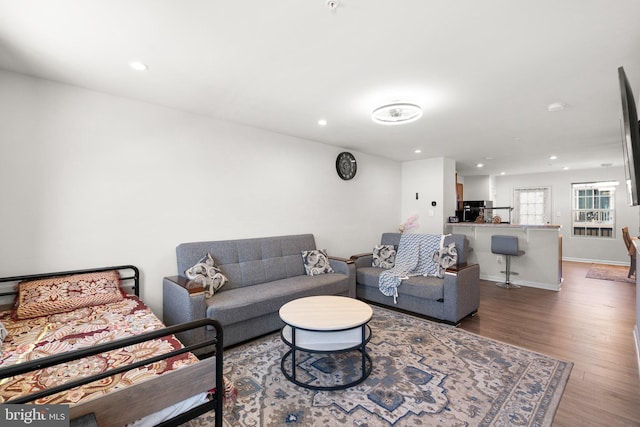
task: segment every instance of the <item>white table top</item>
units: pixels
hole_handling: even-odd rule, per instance
[[[372,316],[372,310],[370,306],[363,302],[353,298],[337,296],[313,296],[294,300],[282,306],[279,311],[280,318],[287,324],[299,328],[320,331],[332,331],[358,327],[368,322]]]

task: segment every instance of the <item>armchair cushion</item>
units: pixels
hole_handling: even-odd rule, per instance
[[[443,283],[442,279],[432,276],[412,276],[402,281],[402,294],[411,295],[417,297],[436,301],[442,299],[444,294],[443,287]],[[366,286],[377,289],[378,287],[380,274],[384,269],[373,267],[363,267],[356,270],[357,283],[362,286]]]

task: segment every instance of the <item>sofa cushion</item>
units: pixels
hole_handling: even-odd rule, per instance
[[[224,325],[231,324],[254,318],[279,311],[280,307],[291,300],[303,297],[317,295],[347,295],[349,276],[342,274],[335,273],[312,276],[299,276],[241,288],[229,289],[225,288],[212,297],[207,299],[207,317],[216,319]]]
[[[373,249],[372,254],[373,258],[371,267],[378,267],[388,269],[393,268],[395,264],[396,250],[393,245],[376,245]]]
[[[330,265],[327,254],[325,250],[320,250],[316,249],[314,250],[302,251],[301,253],[303,261],[306,274],[310,276],[313,276],[330,273],[333,273],[334,271]]]
[[[403,294],[414,296],[420,298],[432,300],[438,300],[444,298],[444,279],[431,276],[413,276],[403,280],[398,288],[399,299]],[[380,274],[384,269],[373,267],[364,267],[356,269],[356,280],[359,285],[370,287],[379,288],[379,278]],[[393,302],[392,298],[389,297],[392,304]]]

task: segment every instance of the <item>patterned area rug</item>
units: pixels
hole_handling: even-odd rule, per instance
[[[277,333],[225,352],[225,373],[237,386],[239,394],[234,406],[224,409],[225,426],[358,426],[363,427],[386,426],[550,426],[573,364],[485,338],[445,325],[417,318],[374,306],[374,314],[370,324],[374,335],[367,347],[373,361],[373,372],[364,382],[347,390],[327,392],[312,391],[292,384],[281,374],[280,361],[287,349]],[[298,353],[300,378],[325,381],[342,381],[359,375],[360,364],[358,353],[329,358],[321,354]],[[213,426],[213,417],[207,414],[187,424],[193,426]]]
[[[602,264],[592,264],[586,275],[586,278],[591,278],[596,279],[630,283],[636,283],[635,274],[630,277],[632,278],[628,278],[629,267],[627,266],[610,265]]]

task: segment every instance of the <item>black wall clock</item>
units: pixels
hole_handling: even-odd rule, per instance
[[[357,170],[357,165],[355,157],[351,153],[347,152],[343,152],[338,155],[336,162],[336,169],[339,176],[344,180],[348,180],[352,179],[355,175]]]

